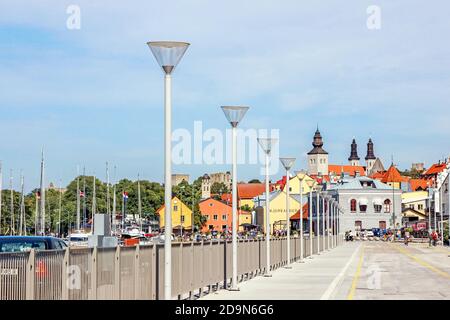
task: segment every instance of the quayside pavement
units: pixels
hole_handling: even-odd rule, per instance
[[[437,247],[429,248],[427,244],[411,244],[407,247],[402,243],[391,243],[375,241],[366,241],[362,242],[349,242],[318,255],[314,255],[312,259],[305,258],[303,263],[296,262],[291,265],[292,269],[280,268],[272,272],[272,277],[257,277],[239,284],[239,291],[222,290],[203,296],[201,300],[257,300],[261,299],[274,300],[280,299],[287,300],[297,299],[302,300],[336,300],[361,300],[414,299],[450,299],[450,252],[449,248]]]

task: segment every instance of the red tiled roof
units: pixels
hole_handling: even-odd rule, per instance
[[[410,183],[412,191],[417,191],[420,187],[422,190],[426,190],[429,187],[428,182],[429,184],[429,181],[425,179],[410,179]],[[431,185],[431,182],[430,183]]]
[[[303,206],[303,219],[308,219],[308,203],[305,203]],[[300,220],[300,208],[295,214],[290,217],[291,220]]]
[[[371,176],[370,177],[370,178],[380,180],[383,178],[386,173],[386,171],[380,171],[375,173]]]
[[[239,199],[251,199],[265,192],[265,184],[263,183],[242,183],[238,184],[237,185],[237,194]]]
[[[408,178],[406,177],[401,176],[401,175],[397,168],[396,169],[394,165],[391,165],[390,168],[389,168],[381,179],[381,182],[385,183],[392,182],[397,182],[399,183],[408,181]]]
[[[426,175],[434,175],[439,173],[443,171],[446,167],[446,163],[437,163],[439,164],[434,164],[423,174]]]
[[[365,176],[365,168],[362,166],[341,165],[340,165],[334,165],[330,164],[329,166],[328,164],[328,172],[330,173],[334,171],[335,175],[339,175],[343,172],[349,174],[350,176],[354,176],[356,172],[359,172],[360,177],[361,176]]]

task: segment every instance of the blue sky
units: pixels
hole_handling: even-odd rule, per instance
[[[118,166],[117,177],[136,178],[138,171],[144,179],[163,181],[163,126],[162,73],[145,43],[150,40],[184,40],[192,44],[174,74],[173,127],[192,129],[194,121],[202,119],[204,128],[228,129],[219,105],[251,105],[241,128],[280,129],[280,154],[298,157],[296,168],[305,167],[305,155],[310,149],[315,127],[319,124],[331,163],[346,163],[352,138],[357,139],[361,159],[365,156],[365,145],[370,135],[374,141],[376,154],[388,165],[392,154],[400,168],[409,168],[412,162],[423,162],[427,165],[450,155],[450,44],[448,40],[450,3],[443,0],[432,1],[402,0],[245,1],[174,0],[170,1],[43,1],[3,0],[0,7],[0,155],[6,177],[13,168],[17,185],[19,169],[23,169],[28,188],[38,185],[40,150],[44,144],[47,163],[47,180],[65,184],[76,175],[76,164],[86,167],[87,172],[105,178],[105,162]],[[174,166],[174,172],[186,172],[196,177],[204,173],[229,170],[229,166]],[[67,6],[77,4],[81,10],[81,30],[66,29]],[[378,5],[381,10],[381,30],[369,30],[366,25],[368,5]],[[239,179],[261,178],[258,165],[242,165],[239,172]]]

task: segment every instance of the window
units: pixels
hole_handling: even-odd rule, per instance
[[[374,209],[375,213],[380,213],[382,209],[382,205],[380,204],[374,204]]]
[[[355,229],[356,231],[360,231],[362,227],[362,222],[360,221],[355,221]]]
[[[418,210],[423,210],[424,208],[423,204],[419,204],[418,206]]]
[[[178,211],[178,207],[179,206],[175,205],[174,204],[173,211]]]
[[[357,203],[356,199],[351,199],[350,204],[350,211],[354,213],[355,211],[356,213]]]
[[[385,213],[389,213],[391,210],[391,201],[388,199],[387,198],[384,202],[384,211]]]
[[[410,209],[414,209],[414,204],[410,204],[409,207]]]
[[[213,225],[209,225],[209,230],[213,230],[214,228],[214,226]]]
[[[181,215],[181,222],[184,223],[185,221],[185,216],[183,215]]]
[[[223,231],[227,230],[227,225],[222,225],[222,230],[225,230]]]
[[[222,215],[222,220],[227,220],[227,215],[225,214]]]
[[[213,220],[218,220],[218,215],[216,214],[214,215],[213,216]]]
[[[359,207],[359,209],[361,213],[365,213],[367,209],[367,205],[365,204],[360,204]]]

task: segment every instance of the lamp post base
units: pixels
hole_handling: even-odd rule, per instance
[[[241,290],[237,287],[231,287],[227,290],[230,291],[239,291]]]
[[[284,269],[292,269],[292,267],[290,266],[285,266]]]
[[[262,276],[266,277],[272,277],[272,274],[268,273],[267,273]]]

